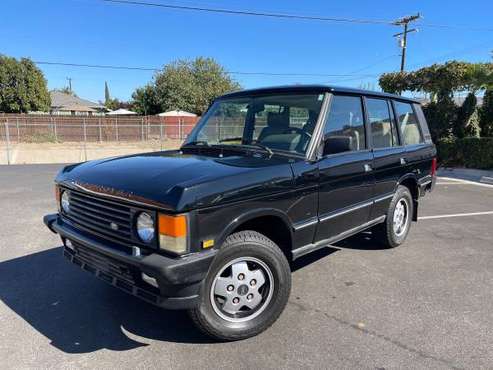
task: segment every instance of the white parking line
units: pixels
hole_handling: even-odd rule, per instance
[[[474,185],[484,187],[493,188],[493,185],[482,183],[466,180],[453,178],[445,177],[438,177],[437,182],[438,185],[445,185],[445,183],[447,183],[446,185],[460,185],[458,184],[467,185]],[[441,181],[444,180],[443,182]]]
[[[418,220],[435,219],[444,218],[463,217],[471,216],[486,215],[493,215],[493,211],[486,211],[484,212],[465,213],[453,214],[439,215],[418,217]]]
[[[464,183],[458,182],[437,182],[436,185],[464,185]]]

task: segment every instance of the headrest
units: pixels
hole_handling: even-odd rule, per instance
[[[268,112],[267,117],[267,125],[272,128],[285,128],[289,127],[289,122],[288,117],[285,113],[280,113]]]

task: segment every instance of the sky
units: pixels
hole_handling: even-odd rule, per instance
[[[386,25],[337,23],[317,21],[295,20],[219,14],[109,3],[98,0],[1,0],[0,54],[16,57],[29,57],[36,61],[160,68],[173,60],[200,56],[213,57],[230,72],[252,72],[320,74],[325,76],[275,76],[232,74],[233,78],[246,88],[299,83],[318,83],[378,89],[378,74],[398,70],[400,66],[400,50],[393,34],[401,31],[400,27]],[[420,32],[409,34],[406,68],[410,70],[434,63],[454,59],[476,62],[492,61],[493,39],[493,1],[435,1],[429,0],[399,1],[395,0],[367,1],[287,0],[281,1],[235,0],[147,0],[158,3],[321,16],[391,20],[419,12],[425,17],[414,25]],[[128,100],[134,90],[152,80],[153,71],[116,70],[39,65],[47,80],[49,89],[66,87],[68,83],[67,77],[71,77],[73,90],[81,97],[95,101],[104,100],[104,82],[108,82],[111,96],[123,100]],[[431,27],[424,24],[453,24],[453,28]],[[332,77],[335,75],[351,75],[351,77]]]

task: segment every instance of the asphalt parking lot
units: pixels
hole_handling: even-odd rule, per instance
[[[421,221],[414,225],[406,244],[394,250],[380,249],[366,232],[339,244],[336,248],[327,248],[299,260],[293,267],[293,289],[287,309],[272,328],[257,337],[234,343],[214,343],[197,331],[184,312],[163,311],[111,287],[66,262],[62,256],[59,238],[47,230],[42,222],[42,215],[55,211],[53,178],[60,165],[0,166],[0,365],[1,369],[20,368],[250,368],[435,368],[493,368],[493,188],[440,178],[434,193],[424,198],[420,206]]]

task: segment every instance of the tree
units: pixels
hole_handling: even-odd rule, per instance
[[[444,64],[435,64],[410,72],[404,72],[386,73],[381,76],[379,80],[379,84],[384,91],[392,93],[401,93],[404,91],[418,91],[430,93],[435,96],[440,93],[443,94],[451,94],[455,91],[459,91],[468,90],[474,92],[493,85],[493,63],[470,63],[458,61],[451,61]]]
[[[454,135],[458,138],[464,138],[467,134],[467,128],[469,124],[470,120],[476,109],[477,101],[476,95],[472,92],[467,95],[467,96],[462,105],[457,110],[457,117],[453,125],[453,131]]]
[[[120,100],[116,98],[112,99],[110,98],[105,104],[106,107],[111,110],[123,109],[132,110],[133,108],[133,106],[131,102],[120,101]]]
[[[76,97],[77,97],[77,94],[72,90],[68,87],[67,86],[62,88],[56,88],[52,90],[55,91],[60,92],[62,93]]]
[[[111,98],[108,85],[106,81],[105,82],[105,106],[109,108],[108,105],[110,102]]]
[[[239,89],[239,84],[232,80],[222,66],[217,63],[214,59],[200,57],[193,60],[178,60],[166,66],[163,71],[155,77],[156,92],[158,103],[161,107],[163,111],[179,109],[202,115],[215,98],[227,92]]]
[[[0,55],[0,111],[10,113],[25,113],[31,111],[49,111],[51,102],[49,93],[47,89],[47,84],[43,74],[30,59],[23,58],[19,61],[14,58]]]
[[[140,112],[146,114],[154,114],[161,111],[176,110],[183,110],[202,115],[215,98],[227,92],[239,89],[239,84],[232,79],[222,66],[213,59],[200,57],[193,60],[177,60],[165,66],[163,70],[155,75],[152,83],[143,88],[137,89],[132,96],[136,109]]]
[[[132,95],[132,99],[131,103],[133,107],[134,111],[140,114],[147,115],[152,115],[160,113],[161,109],[157,102],[157,99],[154,86],[149,84],[145,86],[137,89]]]
[[[436,101],[431,102],[423,108],[433,141],[437,142],[440,139],[450,137],[453,125],[456,120],[456,115],[457,109],[453,100],[450,95],[446,94],[444,95],[439,95]]]
[[[491,88],[485,91],[483,98],[483,103],[479,115],[480,116],[479,123],[481,130],[481,137],[493,137],[493,89]]]

